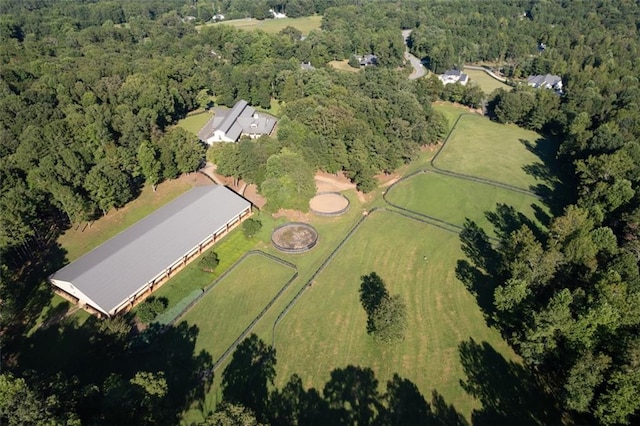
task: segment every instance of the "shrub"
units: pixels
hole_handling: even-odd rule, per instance
[[[138,308],[136,312],[137,317],[144,323],[147,324],[154,320],[155,318],[167,308],[168,304],[168,300],[165,298],[150,297],[142,303]]]
[[[262,226],[261,220],[250,218],[243,222],[242,227],[244,235],[248,238],[251,238],[257,234],[261,230]]]
[[[213,272],[218,265],[219,261],[217,253],[213,251],[209,251],[203,255],[199,262],[199,264],[204,272]]]

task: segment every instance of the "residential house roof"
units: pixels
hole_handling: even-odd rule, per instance
[[[545,75],[533,75],[528,77],[527,82],[530,86],[537,88],[541,87],[546,88],[552,88],[558,90],[562,90],[562,77],[555,75],[547,74]]]
[[[271,134],[277,121],[275,117],[263,113],[257,114],[255,108],[248,105],[247,101],[241,100],[236,103],[232,109],[228,109],[220,107],[214,109],[214,115],[197,134],[201,140],[206,142],[217,131],[223,132],[227,138],[236,141],[243,134],[255,135],[256,134],[262,134],[266,135]]]

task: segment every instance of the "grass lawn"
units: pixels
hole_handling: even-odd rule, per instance
[[[322,18],[320,15],[316,15],[306,17],[258,20],[250,18],[225,21],[209,24],[205,26],[216,25],[230,25],[243,30],[253,31],[258,29],[268,33],[274,34],[279,32],[286,27],[289,26],[296,28],[304,35],[308,35],[313,30],[320,29]],[[203,26],[198,26],[197,30]]]
[[[271,230],[280,223],[267,215],[254,214],[252,217],[261,221],[263,226],[260,232],[250,240],[246,238],[243,233],[241,227],[236,228],[207,250],[218,253],[219,264],[212,273],[202,271],[197,259],[180,271],[155,292],[154,296],[167,298],[169,302],[168,307],[172,307],[196,289],[205,288],[212,284],[218,277],[242,257],[247,252],[256,248],[264,249],[270,238]]]
[[[462,226],[466,218],[473,220],[491,236],[495,236],[492,226],[486,217],[485,212],[495,210],[496,204],[506,204],[513,207],[516,211],[535,221],[535,214],[534,205],[548,214],[545,207],[539,203],[537,199],[527,195],[483,184],[434,173],[425,173],[416,175],[395,185],[392,189],[387,192],[387,199],[391,202],[417,212],[457,225]]]
[[[150,186],[145,186],[137,198],[118,210],[113,209],[105,216],[91,223],[72,227],[59,237],[58,242],[67,252],[67,260],[71,262],[119,233],[185,192],[192,187],[186,179],[177,179],[161,183],[154,192]]]
[[[339,60],[341,61],[336,60],[332,61],[329,62],[329,65],[338,70],[350,72],[360,72],[362,68],[354,68],[349,65],[347,59],[343,60]]]
[[[448,102],[440,102],[440,101],[433,104],[433,108],[437,111],[441,112],[447,118],[448,124],[448,130],[450,131],[458,118],[461,114],[469,112],[469,108],[461,105],[455,104]]]
[[[464,72],[470,77],[470,82],[479,85],[482,90],[486,94],[491,94],[495,89],[502,88],[508,91],[511,90],[511,87],[507,85],[492,77],[483,71],[470,69],[465,69]]]
[[[184,118],[178,121],[177,126],[182,128],[187,131],[197,136],[197,135],[200,130],[209,120],[213,115],[209,112],[203,112],[205,113],[191,115]]]
[[[382,388],[395,372],[414,382],[428,400],[435,389],[468,418],[478,403],[462,389],[459,382],[464,376],[458,354],[458,344],[470,338],[487,342],[509,360],[516,357],[496,331],[488,328],[474,299],[454,276],[455,261],[463,257],[457,235],[390,213],[373,213],[317,279],[315,283],[281,322],[277,330],[277,386],[282,386],[293,373],[299,374],[305,385],[322,389],[333,369],[353,365],[373,368]],[[405,340],[396,346],[376,344],[366,333],[366,316],[360,304],[358,292],[361,276],[376,271],[384,280],[390,293],[402,295],[407,305],[409,325]]]
[[[195,306],[182,319],[192,325],[197,325],[200,331],[197,339],[195,351],[206,350],[216,361],[253,320],[294,274],[294,270],[259,254],[254,254],[247,257],[223,279]],[[254,277],[261,277],[257,281]]]
[[[479,115],[466,114],[461,117],[443,149],[435,160],[435,166],[442,169],[484,178],[509,184],[527,190],[536,185],[547,183],[543,177],[553,174],[542,162],[539,155],[531,151],[542,151],[546,157],[555,150],[555,143],[532,131],[526,130],[516,126],[499,124]],[[526,168],[534,171],[536,175],[525,171]]]

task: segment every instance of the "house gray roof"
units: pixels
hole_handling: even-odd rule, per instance
[[[446,76],[453,76],[460,77],[463,75],[462,71],[453,69],[445,71],[443,75]]]
[[[232,109],[228,109],[216,108],[214,117],[201,129],[198,135],[201,140],[206,141],[216,131],[222,131],[229,139],[236,140],[244,133],[251,134],[270,134],[275,126],[277,120],[273,117],[267,114],[256,114],[255,108],[251,107],[246,101],[241,100],[236,103]]]
[[[533,75],[528,77],[527,82],[530,85],[534,87],[544,87],[553,88],[563,81],[562,80],[561,77],[556,75],[547,74],[545,75]]]
[[[229,221],[249,207],[250,203],[224,186],[213,185],[194,188],[133,225],[88,253],[54,273],[50,278],[69,282],[87,296],[106,312],[110,312],[119,306],[208,237],[226,225]]]

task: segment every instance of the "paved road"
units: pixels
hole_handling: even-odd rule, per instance
[[[405,58],[410,62],[414,69],[414,71],[410,74],[409,79],[412,80],[418,79],[426,74],[426,71],[421,63],[420,59],[409,53],[405,51]]]
[[[414,69],[414,70],[409,77],[410,80],[414,80],[419,78],[425,75],[426,71],[421,63],[420,59],[419,59],[411,54],[406,49],[405,54],[405,59],[409,61]],[[412,30],[403,30],[402,33],[405,44],[407,43],[407,40]]]

